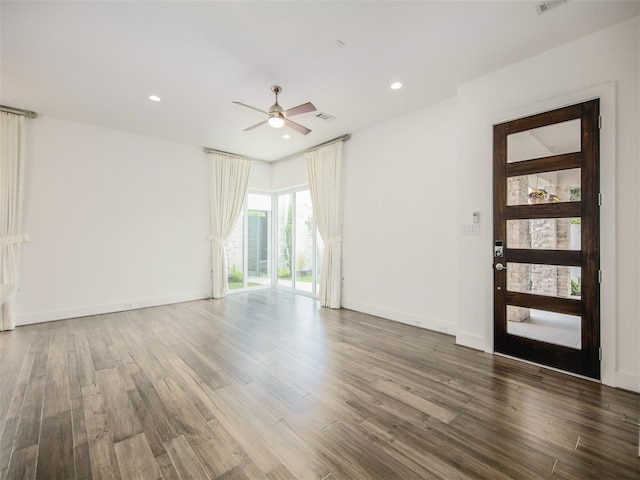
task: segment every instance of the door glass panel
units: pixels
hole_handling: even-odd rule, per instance
[[[228,286],[229,290],[240,289],[244,288],[244,278],[243,274],[244,266],[244,237],[243,233],[244,215],[244,207],[240,214],[232,232],[225,242],[225,248],[227,256]]]
[[[278,211],[277,226],[277,233],[278,237],[277,244],[278,257],[277,262],[277,284],[292,287],[292,278],[291,274],[293,246],[293,204],[292,200],[293,194],[278,195],[277,207]]]
[[[581,298],[581,268],[572,266],[564,266],[533,264],[515,263],[507,262],[507,290],[515,292],[556,297],[579,299]]]
[[[581,123],[580,119],[576,119],[568,121],[545,126],[513,134],[507,135],[507,162],[510,163],[563,154],[577,152],[581,151]]]
[[[267,195],[248,193],[247,240],[247,287],[270,285],[271,281],[270,255],[271,249],[271,196]]]
[[[507,305],[507,334],[559,345],[579,350],[581,349],[581,317],[542,310],[532,309]]]
[[[507,178],[507,206],[518,205],[567,202],[581,200],[581,168],[538,173],[536,174],[517,176]]]
[[[552,219],[529,219],[507,220],[507,248],[513,248],[538,249],[561,250],[581,250],[581,218],[554,218]]]
[[[315,227],[310,192],[309,190],[296,192],[295,197],[295,260],[294,264],[295,268],[295,287],[300,290],[313,293],[313,266],[315,253],[314,250],[314,239]]]

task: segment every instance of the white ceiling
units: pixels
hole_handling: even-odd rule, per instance
[[[243,2],[185,1],[1,1],[1,24],[0,103],[54,117],[102,126],[267,160],[278,159],[346,133],[351,133],[456,95],[456,85],[639,14],[639,1],[572,1],[539,16],[532,1],[354,1]],[[287,128],[276,130],[265,125],[246,133],[243,129],[264,119],[260,113],[230,103],[235,100],[267,110],[273,102],[272,85],[283,86],[280,103],[285,109],[310,101],[320,110],[337,118],[329,123],[310,113],[291,118],[313,130],[307,137],[290,130],[291,139],[281,138]],[[406,86],[394,92],[388,86],[397,79]],[[147,99],[153,93],[163,98],[158,104]],[[339,48],[337,39],[347,45]]]

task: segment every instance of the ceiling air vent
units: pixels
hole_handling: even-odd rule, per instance
[[[543,2],[537,5],[536,4],[536,9],[539,15],[540,15],[549,11],[550,10],[559,6],[566,2],[568,0],[548,0],[550,1]]]
[[[321,113],[316,114],[316,117],[326,121],[330,121],[335,120],[335,117],[332,116],[323,112],[319,112]]]

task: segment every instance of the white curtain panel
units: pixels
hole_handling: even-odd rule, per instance
[[[212,259],[212,298],[225,298],[228,288],[228,281],[226,251],[224,244],[234,227],[240,213],[245,198],[252,161],[218,153],[210,153],[210,180],[209,184],[210,198],[210,210]]]
[[[341,274],[343,214],[344,178],[344,141],[338,141],[306,153],[310,190],[314,214],[319,232],[324,242],[325,247],[322,264],[322,274],[319,293],[322,306],[332,308],[341,308]]]
[[[0,259],[0,290],[3,294],[4,300],[0,306],[0,331],[15,329],[16,313],[16,297],[20,260],[20,243],[11,241],[10,237],[15,237],[21,233],[22,206],[24,175],[24,116],[4,112],[0,112],[0,240]]]

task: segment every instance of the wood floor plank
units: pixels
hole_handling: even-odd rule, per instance
[[[30,350],[33,350],[33,360],[29,374],[29,380],[45,376],[46,372],[47,358],[49,350],[50,338],[50,333],[42,329],[32,344]]]
[[[105,413],[113,441],[115,443],[143,432],[142,426],[130,401],[125,387],[116,368],[108,368],[96,371],[97,383],[104,403]]]
[[[240,464],[241,460],[223,444],[179,387],[172,378],[168,377],[154,384],[155,388],[168,411],[179,433],[184,435],[209,476],[214,478]]]
[[[281,464],[280,461],[269,448],[270,430],[260,423],[255,423],[253,413],[242,409],[236,402],[236,399],[228,392],[233,386],[228,386],[214,392],[214,396],[213,400],[220,409],[223,414],[217,419],[222,425],[240,444],[252,460],[258,466],[261,471],[266,472],[273,470]],[[263,440],[255,441],[256,438]]]
[[[23,376],[21,372],[23,365],[29,365],[25,368],[30,368],[31,361],[27,358],[29,346],[33,340],[35,335],[30,332],[22,332],[8,331],[0,333],[0,348],[2,363],[2,375],[0,375],[0,432],[4,426],[5,421],[15,415],[10,414],[8,411],[15,397],[14,390],[18,387],[27,383],[28,377]]]
[[[0,333],[0,347],[2,366],[0,373],[0,415],[0,433],[4,428],[6,421],[20,414],[24,393],[33,362],[33,351],[31,346],[37,336],[36,332],[7,331]]]
[[[423,449],[418,448],[410,443],[398,439],[394,432],[390,432],[377,429],[377,425],[371,425],[372,431],[377,431],[380,435],[380,439],[376,440],[376,445],[415,473],[416,478],[423,478],[447,480],[453,479],[460,480],[474,480],[478,477],[474,475],[466,473],[459,469],[455,463],[449,462],[437,455]],[[368,422],[365,422],[368,428]]]
[[[181,480],[171,459],[166,452],[165,453],[156,457],[156,461],[161,472],[163,480]]]
[[[6,470],[7,468],[15,440],[20,418],[16,416],[7,420],[5,423],[0,436],[0,471]]]
[[[105,415],[105,411],[100,392],[95,384],[91,384],[82,387],[82,396],[85,413],[85,420],[87,440],[88,441],[91,467],[92,479],[112,479],[117,480],[121,478],[109,429]]]
[[[252,440],[254,444],[259,443],[255,437],[264,438],[264,447],[269,449],[274,456],[292,473],[294,478],[322,478],[330,473],[329,469],[318,461],[311,451],[303,446],[301,439],[284,423],[279,421],[273,421],[267,416],[263,414],[262,402],[254,397],[245,387],[235,386],[230,386],[214,392],[215,398],[219,402],[222,413],[226,416],[242,411],[247,412],[246,419],[257,433]],[[244,443],[243,448],[250,448]]]
[[[74,448],[75,479],[90,480],[93,478],[92,473],[90,456],[89,443],[85,443]]]
[[[81,396],[72,400],[72,411],[73,443],[74,447],[78,447],[87,443],[88,442],[85,418],[85,411],[82,396]]]
[[[179,357],[167,360],[167,367],[169,374],[185,393],[190,400],[206,421],[211,420],[214,416],[217,409],[211,400],[207,392],[212,390],[206,383],[202,382],[192,369]]]
[[[273,289],[231,295],[223,300],[206,300],[20,327],[13,332],[0,332],[0,347],[12,371],[0,377],[0,478],[80,478],[247,479],[400,479],[465,480],[610,479],[636,480],[640,477],[638,453],[639,395],[531,365],[457,346],[451,337],[353,311],[321,309],[316,300]]]
[[[132,375],[132,379],[136,387],[136,392],[131,392],[131,397],[134,403],[140,419],[151,423],[161,439],[161,443],[169,440],[179,435],[179,432],[172,420],[172,412],[166,407],[153,384],[142,370]],[[139,398],[142,403],[138,402],[138,396]]]
[[[297,477],[291,472],[283,465],[281,465],[269,472],[268,471],[267,478],[270,480],[288,480],[292,478],[303,478],[301,477]],[[317,478],[315,477],[308,477],[311,478]],[[326,478],[325,476],[321,478]]]
[[[213,390],[231,384],[228,375],[222,375],[196,350],[185,344],[175,344],[172,348],[189,367],[201,382],[203,382]]]
[[[29,447],[17,450],[13,454],[6,475],[6,479],[18,479],[31,480],[36,478],[36,465],[38,453],[38,445],[34,444]]]
[[[237,466],[231,470],[220,475],[215,480],[252,480],[241,466]],[[292,475],[288,478],[294,478]]]
[[[20,416],[26,393],[27,383],[17,384],[15,388],[7,409],[6,416],[7,420],[14,418],[18,418]]]
[[[78,379],[80,386],[85,386],[95,382],[95,376],[94,365],[89,342],[85,329],[76,329],[75,335],[76,347],[76,355],[78,367]]]
[[[62,479],[75,478],[74,454],[71,411],[70,410],[50,416],[43,418],[40,432],[37,469],[36,474],[37,478],[58,478]]]
[[[210,478],[205,471],[199,460],[189,444],[182,434],[164,443],[164,445],[167,453],[181,480],[200,479],[208,479]]]
[[[456,418],[459,412],[450,408],[446,408],[441,405],[428,400],[416,395],[393,382],[378,379],[371,383],[374,388],[379,391],[399,400],[403,403],[429,416],[433,416],[447,424]]]
[[[122,479],[125,480],[155,480],[160,479],[162,475],[144,434],[145,433],[141,433],[114,444],[114,447]]]
[[[26,395],[22,410],[13,448],[19,450],[38,443],[44,396],[46,378],[42,376],[38,376],[30,381],[26,391]]]
[[[120,480],[121,477],[116,458],[113,444],[108,435],[93,438],[89,442],[89,448],[91,463],[92,478],[95,480],[101,479]]]
[[[44,404],[43,413],[43,417],[49,417],[71,410],[71,396],[69,380],[68,357],[63,350],[64,344],[52,344],[48,357],[45,390],[45,396],[47,400]]]
[[[96,327],[86,332],[93,363],[93,369],[96,371],[115,367],[115,359],[113,353],[110,349],[104,336],[104,327],[103,329],[104,318],[96,317]]]

